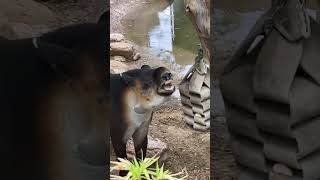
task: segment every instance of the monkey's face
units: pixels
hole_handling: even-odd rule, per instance
[[[171,72],[167,69],[163,67],[155,68],[157,69],[152,69],[150,66],[144,65],[140,70],[136,80],[135,81],[135,90],[137,97],[137,103],[134,108],[136,113],[143,113],[150,110],[166,101],[171,94],[174,93],[175,89]]]
[[[156,69],[154,75],[156,80],[157,92],[158,94],[164,96],[168,96],[175,92],[175,87],[173,82],[173,78],[171,72],[167,69],[163,67],[160,67]]]

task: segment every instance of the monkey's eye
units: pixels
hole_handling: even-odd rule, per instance
[[[161,77],[162,79],[168,81],[166,80],[170,80],[172,78],[172,74],[171,73],[167,73],[165,74]]]

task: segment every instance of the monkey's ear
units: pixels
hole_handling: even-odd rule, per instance
[[[156,67],[154,74],[159,74],[168,70],[167,68],[163,67],[158,67],[157,69]]]
[[[144,65],[140,68],[143,69],[150,69],[152,68],[148,65]]]
[[[126,74],[122,74],[121,77],[125,84],[128,85],[133,85],[134,83],[134,78],[133,77]]]

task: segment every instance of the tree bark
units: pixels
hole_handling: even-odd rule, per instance
[[[202,45],[204,49],[204,51],[208,56],[211,62],[211,56],[212,50],[210,46],[210,40],[211,36],[210,31],[210,11],[211,13],[210,4],[210,0],[186,0],[184,1],[185,5],[185,8],[187,16],[188,16],[195,27]]]

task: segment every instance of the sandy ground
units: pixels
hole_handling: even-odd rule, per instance
[[[188,172],[188,179],[193,180],[208,180],[210,172],[210,135],[209,131],[203,132],[199,132],[194,130],[185,123],[182,118],[183,117],[182,108],[179,100],[174,98],[173,100],[166,103],[156,109],[154,115],[150,129],[150,135],[161,140],[167,144],[169,150],[168,154],[168,158],[164,166],[174,173],[179,172],[184,169]],[[150,0],[110,0],[111,20],[111,32],[124,33],[123,18],[129,13],[139,7],[150,4]],[[174,69],[168,64],[151,55],[147,47],[137,47],[137,51],[141,54],[141,59],[134,62],[126,63],[130,69],[139,67],[143,64],[148,64],[152,66],[166,66],[172,71],[173,71],[175,83],[179,83],[183,76],[179,76],[180,70]]]

